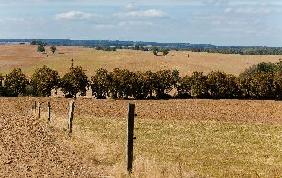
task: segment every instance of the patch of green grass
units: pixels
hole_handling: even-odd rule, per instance
[[[282,125],[251,124],[225,123],[217,121],[207,121],[203,122],[197,121],[165,120],[137,120],[135,128],[135,136],[138,138],[135,140],[134,155],[156,160],[159,164],[170,163],[177,165],[181,164],[184,170],[188,172],[194,172],[198,175],[216,177],[278,177],[282,175],[282,138]],[[125,149],[126,123],[126,119],[92,118],[76,119],[76,122],[83,131],[82,132],[88,133],[88,137],[101,141],[109,148],[107,154],[107,161],[111,163],[120,163],[124,161]]]

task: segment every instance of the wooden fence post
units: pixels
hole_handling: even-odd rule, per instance
[[[49,100],[48,105],[48,122],[52,121],[51,120],[51,104]]]
[[[74,109],[74,101],[72,101],[69,103],[69,107],[68,120],[68,127],[69,133],[72,133],[72,128],[73,124],[72,121],[73,123]]]
[[[128,109],[128,115],[127,132],[127,170],[130,174],[132,172],[133,162],[133,150],[134,132],[134,126],[135,108],[135,104],[129,104]]]
[[[35,100],[34,103],[32,105],[32,111],[34,115],[36,114],[37,102]]]
[[[42,103],[38,102],[38,118],[42,117],[41,116],[41,104]]]

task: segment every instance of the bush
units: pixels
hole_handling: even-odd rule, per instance
[[[29,82],[26,76],[23,74],[21,69],[19,68],[14,68],[12,72],[7,75],[6,76],[5,82],[6,94],[9,96],[14,96],[25,95],[25,91],[26,87],[29,83]]]
[[[109,77],[111,84],[110,89],[111,97],[114,98],[128,98],[131,96],[133,96],[133,86],[134,84],[133,73],[129,71],[126,69],[121,70],[121,69],[116,68],[110,73],[110,77]]]
[[[269,63],[271,62],[267,63],[263,62],[256,65],[254,65],[247,69],[241,74],[240,73],[240,77],[251,76],[257,73],[274,73],[280,71],[278,70],[282,71],[280,65],[280,63],[282,67],[282,62],[281,61],[277,63]]]
[[[38,45],[37,50],[39,52],[45,52],[45,47],[42,45]]]
[[[133,81],[136,81],[133,84],[133,89],[132,87],[133,93],[133,97],[136,99],[146,99],[150,94],[151,91],[152,93],[152,85],[150,85],[150,80],[146,75],[145,73],[137,72],[138,73],[133,73]],[[147,80],[148,78],[149,80]]]
[[[109,90],[110,86],[109,77],[110,77],[108,71],[105,69],[101,69],[103,68],[96,70],[96,75],[91,77],[91,83],[92,95],[96,97],[98,99],[105,99],[108,95]]]
[[[257,73],[253,75],[249,84],[250,85],[251,97],[257,99],[273,99],[275,98],[274,85],[274,74],[272,73],[264,73],[260,72],[262,73]]]
[[[169,70],[162,70],[157,72],[156,72],[155,76],[155,80],[153,88],[154,88],[156,95],[157,98],[159,99],[163,99],[170,98],[170,96],[168,93],[171,91],[178,81],[177,81],[179,78],[179,73],[177,70],[173,71]]]
[[[274,82],[273,80],[274,84],[273,82],[274,92],[275,98],[281,100],[282,98],[282,72],[278,72],[280,73],[276,73],[274,76]]]
[[[86,88],[88,87],[88,80],[86,75],[81,66],[74,67],[76,68],[71,67],[69,72],[65,74],[61,80],[60,85],[61,88],[66,97],[76,97],[77,93],[81,92],[81,96],[85,96],[86,92]]]
[[[239,87],[237,84],[236,77],[232,75],[228,75],[222,72],[212,72],[207,76],[208,88],[209,93],[211,97],[211,98],[218,99],[235,98],[239,96],[240,90],[239,92]]]
[[[55,53],[57,49],[56,46],[55,47],[54,45],[50,47],[51,52],[54,54]]]
[[[195,98],[207,98],[209,96],[208,93],[208,87],[207,76],[206,76],[201,72],[193,72],[193,73],[190,80],[191,80],[191,96]]]
[[[156,86],[158,82],[156,75],[156,73],[154,73],[151,71],[147,71],[141,76],[143,76],[144,84],[143,82],[144,87],[148,89],[148,95],[150,96],[146,96],[152,99],[153,98],[154,90],[154,86]]]
[[[190,98],[191,96],[192,79],[190,76],[186,76],[182,78],[181,77],[178,84],[176,88],[177,88],[177,98]]]
[[[167,49],[162,49],[163,55],[164,56],[168,55],[170,50],[166,48]]]
[[[57,71],[51,69],[44,65],[42,68],[36,69],[35,73],[32,76],[31,81],[31,85],[33,88],[35,97],[36,96],[51,96],[51,92],[53,88],[54,89],[58,88],[59,84],[60,78]]]

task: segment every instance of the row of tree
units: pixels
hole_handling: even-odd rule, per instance
[[[202,52],[215,53],[227,54],[231,54],[250,55],[282,55],[282,48],[274,47],[215,47],[211,48],[195,48],[187,49],[195,52]]]
[[[40,96],[44,97],[51,96],[51,91],[60,89],[64,93],[66,97],[75,97],[79,94],[84,97],[88,89],[92,89],[92,94],[98,99],[112,98],[119,99],[155,99],[182,98],[198,98],[221,99],[282,99],[282,61],[276,64],[270,63],[262,63],[252,67],[244,72],[239,77],[221,72],[212,72],[206,75],[201,72],[195,72],[189,76],[180,77],[178,70],[162,70],[155,72],[150,71],[144,72],[134,72],[124,69],[117,68],[110,72],[105,69],[98,69],[95,74],[89,80],[82,67],[71,67],[69,71],[62,77],[59,76],[58,72],[45,66],[37,69],[30,79],[23,73],[21,69],[15,69],[10,73],[5,76],[0,75],[0,96]]]

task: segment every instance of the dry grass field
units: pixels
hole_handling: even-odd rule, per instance
[[[282,56],[252,56],[230,55],[219,54],[199,53],[194,53],[186,51],[171,51],[169,55],[165,57],[161,56],[155,56],[150,52],[127,50],[120,50],[116,52],[111,52],[99,51],[90,48],[76,47],[58,47],[58,52],[54,55],[50,53],[49,47],[46,47],[49,55],[37,53],[35,46],[17,45],[12,45],[10,46],[0,46],[0,71],[5,74],[15,67],[22,67],[27,74],[32,74],[35,68],[46,65],[57,70],[62,74],[67,71],[71,64],[71,60],[73,57],[75,65],[81,65],[86,71],[88,75],[92,75],[98,68],[105,68],[109,70],[116,68],[124,68],[133,71],[144,71],[149,70],[156,71],[162,69],[178,69],[181,75],[189,74],[195,71],[210,72],[214,70],[218,70],[237,75],[244,71],[249,66],[262,62],[277,62]],[[189,52],[190,57],[186,56]]]
[[[282,101],[250,101],[228,100],[181,100],[159,101],[136,101],[79,99],[75,101],[75,114],[73,135],[69,137],[66,131],[66,123],[68,100],[61,98],[0,98],[1,113],[0,156],[1,163],[0,176],[27,176],[32,175],[38,177],[48,176],[57,177],[63,176],[68,177],[97,177],[101,176],[126,177],[125,166],[125,145],[127,106],[129,102],[135,102],[137,115],[135,130],[135,157],[133,177],[243,177],[260,177],[279,178],[282,174],[282,138]],[[36,119],[31,111],[31,106],[34,101],[41,101],[43,112],[41,119]],[[47,125],[46,106],[47,100],[52,102],[52,122]]]
[[[60,98],[42,98],[20,97],[18,98],[0,98],[0,177],[116,177],[125,178],[129,177],[125,170],[125,147],[127,107],[129,102],[135,103],[137,115],[135,129],[135,157],[133,173],[131,177],[155,178],[178,177],[253,177],[280,178],[282,174],[282,101],[214,100],[146,100],[142,101],[114,100],[98,100],[91,98],[79,98],[75,100],[75,113],[73,134],[68,136],[66,126],[69,99]],[[71,64],[71,59],[74,58],[75,65],[82,65],[89,77],[100,67],[110,70],[117,67],[137,71],[168,69],[179,69],[182,75],[189,74],[194,71],[208,72],[218,70],[237,75],[253,64],[261,62],[277,62],[282,56],[247,56],[183,52],[172,51],[167,57],[155,56],[150,52],[123,50],[115,52],[96,51],[95,49],[79,47],[58,47],[58,52],[54,55],[48,51],[48,55],[37,53],[35,46],[16,45],[10,46],[0,46],[0,73],[6,73],[15,67],[21,67],[29,76],[33,73],[35,68],[46,65],[59,71],[61,75],[67,71]],[[31,110],[33,101],[42,101],[42,116],[39,120]],[[52,102],[52,123],[47,123],[47,100]]]

